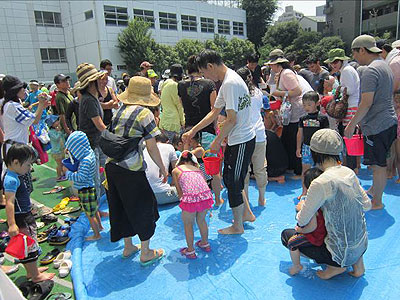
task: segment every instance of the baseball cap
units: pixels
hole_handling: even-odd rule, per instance
[[[342,138],[338,132],[334,130],[330,129],[320,129],[313,134],[310,143],[310,149],[315,152],[323,154],[334,155],[338,155],[342,152],[343,148],[343,143]]]
[[[374,53],[380,53],[383,51],[377,47],[375,39],[372,36],[368,35],[361,35],[359,36],[353,40],[351,47],[352,49],[359,48],[365,48],[370,51]]]
[[[158,76],[154,70],[153,69],[149,69],[148,71],[147,69],[147,74],[148,78],[151,78],[158,77]]]
[[[54,83],[57,84],[64,80],[69,79],[70,79],[70,76],[68,76],[63,74],[59,74],[55,76],[54,79]]]
[[[400,40],[397,40],[392,43],[392,48],[399,48],[400,46]]]
[[[144,61],[140,64],[140,68],[146,68],[154,66],[152,65],[154,64],[150,64],[148,61]]]

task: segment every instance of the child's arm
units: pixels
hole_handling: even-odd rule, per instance
[[[303,128],[299,127],[298,129],[297,136],[297,141],[296,156],[299,158],[301,158],[301,146],[303,138]]]
[[[203,155],[205,151],[200,145],[199,147],[197,147],[191,151],[192,154],[196,156],[196,158],[202,158]]]
[[[310,233],[316,230],[317,226],[317,220],[316,215],[319,213],[317,212],[318,213],[314,215],[310,221],[306,226],[301,228],[302,227],[296,226],[295,228],[296,232],[301,233]]]
[[[12,237],[18,234],[19,233],[19,229],[15,221],[15,216],[14,211],[15,213],[14,207],[15,197],[15,193],[13,192],[5,192],[6,200],[6,211],[8,226],[9,226],[8,231],[10,236]]]
[[[173,180],[175,184],[176,190],[177,188],[178,197],[181,198],[183,193],[182,194],[182,190],[180,186],[178,178],[181,172],[182,171],[179,171],[176,167],[172,172]]]
[[[91,174],[90,169],[91,169],[90,162],[89,160],[85,159],[84,159],[80,161],[78,171],[74,172],[72,172],[68,170],[66,173],[67,178],[72,181],[75,182],[86,182],[88,178],[89,178],[94,174]]]

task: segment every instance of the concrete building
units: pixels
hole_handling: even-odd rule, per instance
[[[325,16],[304,16],[300,19],[299,24],[302,29],[306,31],[313,31],[323,33],[324,31],[325,26],[326,22],[325,20]]]
[[[52,81],[55,74],[60,73],[75,75],[76,66],[82,62],[90,62],[98,67],[101,60],[107,58],[113,62],[114,70],[113,75],[119,76],[125,69],[124,63],[116,46],[118,33],[126,27],[130,18],[139,17],[144,19],[152,24],[151,33],[157,42],[172,45],[184,38],[204,40],[213,39],[214,34],[225,35],[229,40],[233,37],[246,39],[246,14],[244,10],[237,8],[211,4],[201,1],[66,1],[59,0],[47,1],[26,1],[2,1],[0,11],[0,73],[12,74],[24,80],[37,79],[41,81]]]
[[[391,32],[393,37],[396,37],[398,24],[398,0],[371,1],[359,0],[348,1],[346,0],[327,0],[325,7],[326,20],[325,33],[328,35],[339,35],[346,43],[349,47],[354,38],[362,33],[362,34],[381,35],[387,31]]]
[[[322,6],[317,6],[316,9],[316,16],[325,16],[324,9],[325,11],[325,5],[320,5]]]
[[[299,21],[304,15],[303,13],[295,11],[293,8],[293,6],[286,6],[285,8],[285,12],[281,14],[278,18],[277,23],[287,22],[295,20]]]

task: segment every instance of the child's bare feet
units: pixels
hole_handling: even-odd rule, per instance
[[[244,233],[244,229],[238,229],[232,225],[232,226],[227,227],[227,228],[220,229],[219,228],[218,233],[226,235],[238,234],[242,234]]]
[[[243,223],[246,222],[254,222],[256,219],[255,215],[251,212],[252,213],[245,212],[243,216]]]
[[[290,275],[294,276],[295,275],[299,273],[303,268],[304,267],[300,264],[298,265],[293,265],[289,270]]]
[[[224,199],[220,198],[217,202],[217,199],[215,202],[215,206],[220,206],[224,203]]]
[[[396,180],[395,183],[399,184],[400,182],[400,178]]]
[[[302,179],[302,175],[295,175],[290,178],[293,180],[298,180]]]
[[[383,204],[379,204],[373,203],[371,209],[372,210],[380,210],[384,208],[384,205]]]
[[[101,235],[94,235],[90,236],[84,239],[87,241],[95,241],[101,239]]]
[[[363,256],[361,256],[357,262],[355,263],[357,264],[352,265],[353,269],[353,271],[348,273],[350,275],[354,277],[361,277],[365,272],[365,268],[363,260]]]
[[[259,206],[265,206],[266,202],[265,198],[261,199],[259,199],[258,202]]]
[[[37,283],[42,281],[49,280],[53,279],[55,275],[55,273],[39,273],[37,277],[33,277],[32,280],[32,282]]]
[[[322,279],[327,280],[346,271],[346,268],[335,267],[331,266],[327,266],[326,270],[321,270],[317,271],[317,276]]]
[[[39,267],[38,269],[39,273],[41,273],[45,272],[50,268],[48,267]],[[28,280],[32,278],[32,275],[31,274],[27,272],[26,278],[28,279]]]

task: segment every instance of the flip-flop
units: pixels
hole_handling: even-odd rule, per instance
[[[184,256],[189,259],[196,259],[197,257],[196,252],[195,254],[195,250],[191,251],[188,251],[188,248],[186,247],[182,248],[181,248],[179,252],[180,252],[182,256]]]
[[[52,190],[43,192],[43,195],[53,194],[58,193],[66,189],[66,187],[60,186],[55,186]]]
[[[61,202],[54,207],[53,210],[54,213],[57,214],[61,211],[66,208],[69,202],[69,197],[66,197],[62,199]]]
[[[46,265],[51,263],[55,260],[57,256],[60,252],[60,250],[56,248],[46,254],[40,261],[41,266],[42,265]]]
[[[62,245],[63,245],[67,244],[70,240],[71,239],[67,236],[65,237],[54,237],[49,239],[49,245],[57,246]]]
[[[58,218],[54,215],[48,214],[50,215],[45,215],[40,218],[41,222],[43,222],[47,225],[51,223],[53,223],[57,222]]]
[[[137,253],[141,250],[141,244],[136,244],[138,245],[134,245],[138,248],[137,250],[132,252],[127,256],[123,255],[122,253],[121,257],[124,259],[126,259],[132,256]]]
[[[19,270],[19,264],[12,266],[6,273],[5,271],[6,275],[11,275],[15,273]]]
[[[73,202],[79,202],[80,200],[80,198],[76,196],[72,196],[68,198],[70,198],[70,200],[68,201]]]
[[[36,222],[36,226],[38,230],[43,228],[45,225],[45,223],[43,222]]]
[[[18,286],[18,287],[24,297],[27,298],[30,293],[31,295],[32,289],[33,291],[33,287],[35,284],[31,281],[25,281]]]
[[[59,212],[63,215],[73,213],[81,210],[81,208],[79,207],[67,207]]]
[[[37,239],[38,243],[42,243],[46,241],[47,241],[48,237],[48,235],[44,232],[39,233],[37,235]]]
[[[201,240],[198,241],[194,244],[201,249],[206,252],[210,252],[211,250],[210,244],[208,243],[205,245],[201,245]]]
[[[51,291],[54,286],[54,281],[52,280],[46,280],[34,284],[34,285],[31,291],[32,291],[32,295],[28,298],[31,300],[44,300],[49,295]]]
[[[71,293],[67,293],[61,292],[59,293],[52,294],[46,299],[49,300],[66,300],[71,299],[72,295]]]
[[[165,251],[164,249],[160,249],[162,252],[160,255],[159,250],[156,250],[156,256],[152,259],[148,261],[144,262],[140,261],[141,266],[144,267],[148,266],[162,259],[165,255]]]
[[[5,238],[9,236],[9,233],[6,231],[2,231],[0,234],[0,239],[1,239]]]

